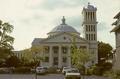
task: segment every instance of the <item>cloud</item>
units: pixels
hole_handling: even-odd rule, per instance
[[[68,24],[72,26],[74,28],[79,32],[82,33],[83,29],[82,24],[83,20],[82,22],[82,17],[79,13],[79,15],[69,17],[68,20]]]
[[[104,22],[100,22],[100,24],[99,22],[97,26],[98,32],[100,31],[104,31],[108,29],[108,27],[106,23]]]
[[[119,6],[120,0],[80,0],[0,0],[0,11],[1,9],[0,16],[1,20],[2,20],[6,22],[10,22],[10,24],[14,25],[14,30],[12,35],[15,37],[15,42],[14,44],[15,50],[18,50],[30,47],[31,45],[32,40],[36,37],[39,38],[43,37],[47,37],[46,33],[48,33],[53,28],[61,23],[61,19],[63,15],[64,17],[65,15],[67,24],[71,25],[72,26],[78,31],[82,33],[83,33],[82,30],[83,30],[81,25],[82,21],[82,17],[81,12],[82,12],[82,8],[87,5],[88,2],[91,2],[91,4],[96,6],[97,7],[97,11],[98,29],[98,40],[101,40],[109,43],[114,47],[115,47],[114,33],[110,33],[110,31],[113,27],[110,25],[115,21],[113,18],[120,10],[120,4]]]
[[[86,4],[87,2],[88,4],[88,0],[40,0],[40,3],[39,1],[35,3],[34,2],[32,3],[36,5],[30,5],[30,2],[28,6],[28,7],[32,9],[40,9],[53,10],[63,8],[68,8],[80,6],[82,5],[82,6]],[[30,1],[32,2],[33,0]],[[42,3],[42,4],[41,5],[41,3]]]
[[[68,8],[72,7],[76,7],[81,5],[86,2],[88,1],[86,0],[71,0],[73,1],[69,0],[54,0],[56,1],[53,0],[49,1],[51,0],[47,0],[43,3],[42,7],[43,5],[43,8],[50,9],[50,10],[55,9],[62,8],[66,8],[70,7]]]

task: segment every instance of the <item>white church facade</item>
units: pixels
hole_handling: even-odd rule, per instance
[[[76,31],[76,28],[75,30],[73,25],[73,27],[67,24],[66,21],[65,17],[62,18],[62,23],[54,28],[49,32],[47,33],[48,37],[46,38],[35,38],[32,43],[32,46],[40,46],[44,48],[45,49],[41,52],[41,56],[45,58],[45,60],[40,62],[41,66],[50,67],[56,67],[60,68],[64,67],[68,66],[66,67],[71,67],[71,50],[73,35],[74,37],[76,41],[75,41],[77,48],[81,48],[86,50],[94,56],[94,59],[89,61],[92,64],[96,64],[98,59],[98,53],[97,36],[97,23],[96,14],[97,8],[89,4],[88,3],[87,7],[84,7],[82,12],[83,20],[83,24],[80,26],[82,26],[84,31],[84,35],[83,36],[85,37],[81,37],[79,32]]]

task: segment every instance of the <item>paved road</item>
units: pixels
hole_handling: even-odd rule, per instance
[[[0,79],[35,79],[35,75],[33,74],[0,74]],[[51,74],[47,75],[37,76],[37,79],[64,79],[64,76],[61,74]],[[85,77],[85,79],[108,79],[106,78],[93,76],[88,76],[90,77]]]
[[[35,75],[33,74],[0,74],[0,79],[35,79]],[[37,79],[64,79],[64,76],[60,74],[50,74],[48,75],[39,75],[38,74]]]

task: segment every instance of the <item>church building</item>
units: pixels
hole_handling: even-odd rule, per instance
[[[51,30],[51,31],[47,33],[48,37],[46,38],[35,38],[32,43],[32,46],[40,46],[44,48],[45,49],[41,52],[41,56],[45,58],[45,60],[40,62],[41,66],[50,67],[56,67],[60,68],[65,67],[71,67],[71,49],[73,37],[73,35],[76,41],[75,41],[77,48],[81,48],[86,50],[94,56],[94,59],[92,60],[90,60],[90,64],[96,64],[98,61],[98,53],[97,36],[97,21],[96,14],[97,8],[90,4],[89,4],[85,7],[84,7],[82,11],[83,21],[82,25],[79,27],[83,27],[84,33],[83,37],[81,37],[79,32],[74,28],[76,26],[70,26],[70,25],[66,23],[66,20],[64,16],[61,21],[62,21],[60,25],[58,25]]]

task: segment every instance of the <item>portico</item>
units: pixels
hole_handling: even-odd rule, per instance
[[[43,61],[42,60],[41,66],[50,67],[56,67],[60,68],[65,67],[71,67],[71,48],[72,44],[70,43],[66,44],[46,44],[42,45],[44,49],[42,53],[42,57],[46,59]],[[88,45],[86,44],[80,44],[76,46],[78,47],[76,48],[82,48],[83,50],[83,48],[87,50],[88,50]]]
[[[45,57],[45,62],[43,62],[41,63],[45,65],[44,66],[54,67],[58,67],[59,68],[67,66],[67,67],[71,67],[71,46],[67,45],[57,45],[53,46],[55,45],[52,45],[48,46],[44,46],[43,56]]]

